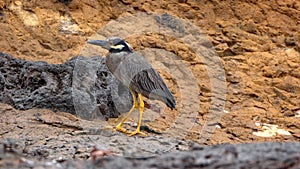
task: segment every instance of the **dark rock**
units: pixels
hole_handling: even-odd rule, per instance
[[[133,159],[126,159],[128,160],[123,162],[122,168],[225,168],[223,169],[237,168],[296,168],[300,167],[300,155],[299,151],[300,145],[299,143],[252,143],[253,144],[227,145],[219,145],[206,147],[202,150],[182,152],[175,152],[159,156],[143,161],[137,161]],[[115,163],[122,160],[116,158],[110,161],[108,160],[102,162],[103,168],[115,168],[120,165]]]
[[[15,59],[11,55],[0,53],[0,102],[9,104],[18,109],[24,110],[34,108],[46,108],[55,111],[60,111],[69,112],[86,119],[117,117],[121,113],[129,111],[132,100],[129,90],[113,77],[105,65],[105,59],[98,56],[87,58],[80,56],[75,57],[68,61],[62,64],[49,64],[45,62],[34,62]]]
[[[80,160],[72,159],[58,163],[55,159],[51,161],[47,160],[39,160],[27,158],[18,159],[18,156],[14,157],[15,160],[9,159],[8,153],[3,153],[3,160],[2,164],[3,168],[33,168],[34,165],[37,168],[82,168],[109,168],[107,169],[116,168],[129,168],[133,169],[138,168],[155,168],[159,169],[168,168],[202,168],[204,169],[219,168],[229,169],[234,168],[245,168],[250,169],[254,168],[267,169],[294,168],[300,168],[300,155],[299,151],[300,147],[300,143],[275,143],[268,142],[264,143],[253,143],[234,145],[224,144],[206,147],[200,150],[177,152],[172,152],[146,158],[139,158],[119,156],[114,155],[102,157],[95,160]]]

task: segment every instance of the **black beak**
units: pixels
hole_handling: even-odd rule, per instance
[[[88,40],[87,43],[95,45],[100,46],[103,48],[107,49],[108,51],[110,48],[110,43],[108,41],[104,40]]]

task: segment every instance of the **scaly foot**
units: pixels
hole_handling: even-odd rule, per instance
[[[144,133],[139,130],[137,130],[133,132],[129,132],[128,135],[129,136],[140,135],[138,134],[145,136],[146,136],[148,135]]]
[[[124,128],[120,126],[122,125],[118,125],[115,127],[115,131],[116,130],[123,133],[128,134],[130,134],[130,132],[129,132]]]

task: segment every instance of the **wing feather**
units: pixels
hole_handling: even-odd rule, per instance
[[[107,63],[108,67],[115,76],[126,86],[130,87],[134,91],[140,93],[147,98],[154,99],[162,101],[167,104],[167,106],[171,108],[175,108],[176,103],[174,98],[161,77],[158,73],[143,57],[138,54],[134,52],[121,52],[119,53],[113,53],[108,55],[107,59]]]
[[[140,93],[146,97],[152,99],[156,99],[162,101],[167,104],[167,106],[171,108],[175,108],[176,103],[174,98],[164,82],[160,75],[153,68],[149,69],[143,70],[135,75],[131,82],[131,88]]]

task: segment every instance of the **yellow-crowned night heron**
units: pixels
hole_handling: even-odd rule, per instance
[[[140,129],[142,118],[142,114],[144,110],[144,103],[142,99],[142,96],[153,99],[159,100],[163,102],[172,109],[175,108],[176,103],[174,98],[162,79],[158,73],[143,57],[136,53],[131,50],[129,45],[122,39],[117,37],[113,37],[105,40],[89,40],[88,43],[100,46],[110,51],[106,57],[106,64],[108,68],[118,80],[119,80],[126,86],[130,89],[132,95],[133,101],[133,105],[127,115],[115,128],[117,130],[127,134],[130,136],[138,134],[146,135],[140,131]],[[133,132],[127,132],[122,126],[125,121],[138,106],[139,102],[139,110],[140,114],[137,129]]]

